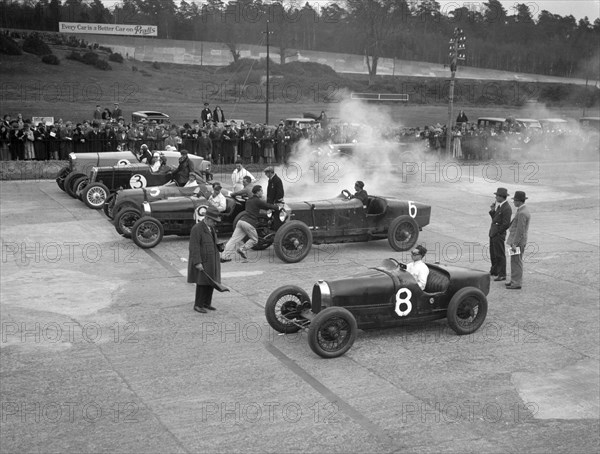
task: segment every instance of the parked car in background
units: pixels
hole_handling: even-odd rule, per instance
[[[317,121],[311,118],[286,118],[284,124],[285,128],[291,128],[306,129],[319,124]]]
[[[358,329],[368,329],[396,327],[411,323],[446,318],[451,329],[460,335],[472,334],[481,327],[486,317],[488,306],[487,297],[490,286],[490,276],[488,272],[447,265],[428,264],[429,274],[425,288],[421,289],[412,275],[406,271],[406,265],[393,259],[387,259],[378,267],[372,268],[350,277],[329,281],[319,279],[312,289],[312,297],[301,288],[294,285],[282,286],[271,293],[265,305],[265,315],[270,327],[281,333],[294,333],[304,329],[308,331],[308,343],[313,352],[324,358],[334,358],[345,354],[352,346],[356,338]]]
[[[150,122],[150,121],[154,120],[157,124],[170,123],[170,116],[164,113],[156,111],[137,111],[132,113],[132,121],[135,123],[146,121]]]

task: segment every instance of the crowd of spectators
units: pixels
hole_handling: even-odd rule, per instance
[[[505,157],[507,151],[537,144],[548,146],[556,142],[557,136],[564,136],[567,132],[559,131],[551,135],[538,130],[526,130],[516,123],[509,122],[492,128],[484,128],[468,122],[460,122],[452,129],[450,155],[446,157],[447,128],[440,124],[415,128],[350,124],[331,120],[315,122],[313,126],[304,128],[286,126],[282,119],[276,126],[232,120],[226,121],[219,107],[220,122],[209,118],[179,125],[148,120],[126,123],[118,103],[113,110],[96,107],[89,120],[76,123],[59,119],[52,124],[33,124],[19,113],[15,119],[5,114],[0,127],[0,159],[5,160],[67,160],[70,152],[81,153],[127,150],[137,152],[144,143],[150,151],[170,148],[177,150],[185,149],[216,164],[234,164],[238,158],[247,164],[274,164],[287,163],[295,143],[304,138],[316,146],[326,143],[347,143],[364,141],[368,137],[370,141],[385,140],[390,142],[419,143],[423,149],[439,158],[453,158],[459,160],[486,160]]]

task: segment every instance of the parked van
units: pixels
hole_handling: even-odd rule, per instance
[[[132,121],[138,123],[136,122],[141,122],[145,120],[150,121],[154,120],[159,124],[166,123],[170,123],[170,116],[161,112],[153,111],[137,111],[132,113]]]

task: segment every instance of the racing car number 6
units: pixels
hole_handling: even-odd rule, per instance
[[[396,300],[395,311],[400,317],[404,317],[410,313],[412,309],[412,304],[410,300],[412,296],[412,292],[407,288],[400,288],[396,294]],[[402,312],[400,309],[401,304],[404,304],[408,307]],[[404,298],[400,298],[403,293],[407,294]]]
[[[408,201],[409,211],[409,215],[413,218],[415,218],[417,214],[417,207],[413,201]]]

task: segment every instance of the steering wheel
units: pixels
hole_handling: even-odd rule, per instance
[[[400,269],[405,270],[406,270],[406,265],[404,263],[398,262],[396,259],[392,258],[387,259],[390,260],[394,262]]]
[[[341,191],[341,194],[348,200],[350,200],[352,198],[352,194],[346,189],[345,189]]]

